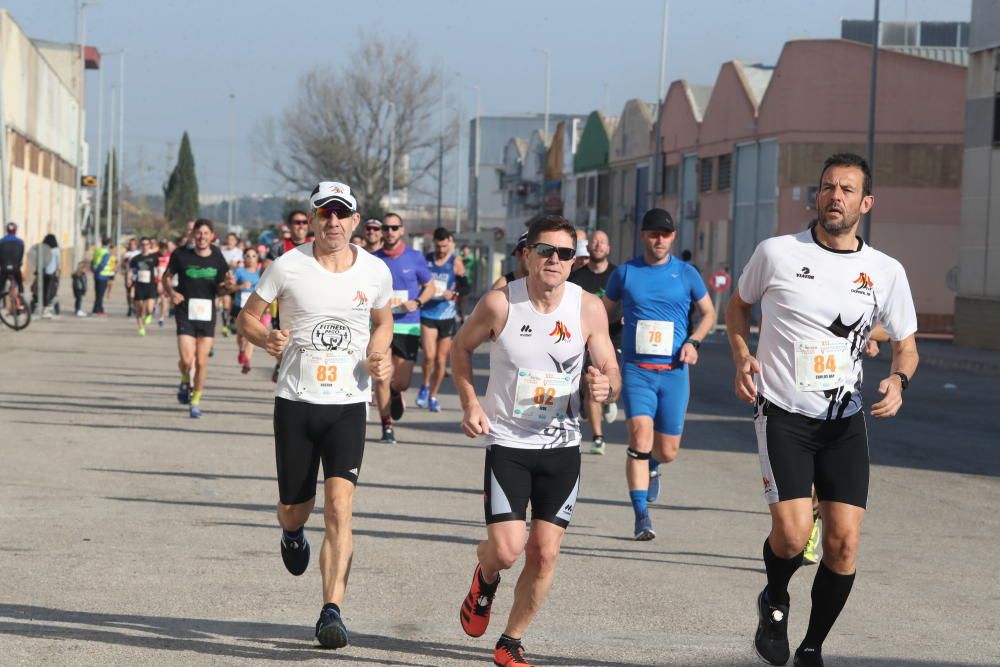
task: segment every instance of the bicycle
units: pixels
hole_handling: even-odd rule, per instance
[[[15,280],[9,280],[7,285],[0,287],[0,320],[3,324],[16,331],[24,329],[29,325],[31,318],[31,311],[22,294]]]

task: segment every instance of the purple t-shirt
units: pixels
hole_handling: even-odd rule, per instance
[[[420,309],[408,312],[400,305],[406,301],[416,299],[422,290],[423,286],[432,280],[432,276],[422,253],[408,246],[397,258],[388,257],[382,249],[375,252],[374,256],[382,260],[388,267],[392,276],[393,286],[393,295],[391,302],[394,320],[394,324],[415,324],[419,328],[420,316]]]

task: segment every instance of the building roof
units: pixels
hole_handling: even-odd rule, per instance
[[[692,111],[697,121],[701,122],[712,92],[712,86],[697,84],[689,84],[685,81],[682,81],[686,88],[686,92],[691,104]]]
[[[748,93],[751,97],[754,107],[759,107],[760,103],[763,98],[774,71],[774,66],[757,63],[747,64],[737,60],[733,61],[737,68],[737,70],[743,78],[748,89]]]
[[[916,46],[882,46],[881,48],[913,56],[925,58],[962,66],[968,66],[968,49],[964,48],[954,47]]]

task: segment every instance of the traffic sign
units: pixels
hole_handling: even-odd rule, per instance
[[[726,291],[729,287],[731,280],[729,273],[724,270],[719,270],[711,274],[709,288],[714,291],[719,292]]]

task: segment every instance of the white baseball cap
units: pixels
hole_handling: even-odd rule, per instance
[[[576,253],[575,258],[589,258],[590,256],[588,249],[588,241],[585,239],[578,239],[577,242]]]
[[[355,198],[351,193],[350,187],[345,184],[338,182],[325,181],[318,184],[311,193],[310,202],[313,208],[318,208],[326,206],[332,202],[337,201],[344,204],[353,212],[357,212],[357,202]]]

